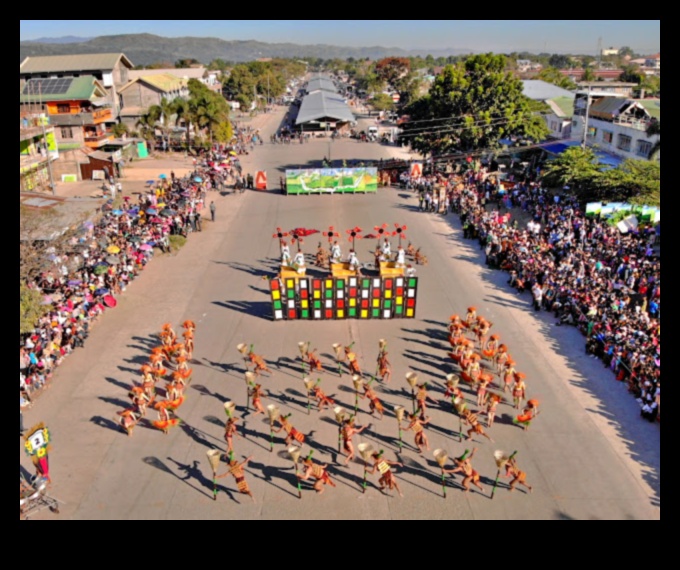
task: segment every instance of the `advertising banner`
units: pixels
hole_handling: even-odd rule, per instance
[[[373,193],[377,192],[377,168],[372,167],[364,168],[330,168],[308,169],[286,169],[286,194],[293,194]]]

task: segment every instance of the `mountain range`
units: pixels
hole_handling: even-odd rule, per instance
[[[216,38],[196,37],[180,37],[172,38],[143,33],[103,36],[90,39],[70,36],[63,38],[42,38],[35,40],[20,42],[20,63],[26,56],[39,56],[90,53],[111,53],[122,52],[136,65],[147,65],[160,62],[172,63],[180,59],[193,58],[205,64],[217,58],[233,62],[241,62],[270,57],[293,58],[316,57],[326,59],[338,58],[343,59],[351,57],[377,59],[389,56],[405,57],[431,55],[435,57],[473,53],[473,50],[457,48],[430,50],[419,49],[407,50],[401,48],[376,46],[366,47],[351,47],[320,44],[308,45],[289,43],[269,43],[252,40],[242,41],[229,41]]]

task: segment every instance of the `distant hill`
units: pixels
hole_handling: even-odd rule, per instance
[[[67,36],[61,37],[44,37],[33,40],[27,40],[26,43],[36,43],[57,44],[76,43],[80,43],[88,41],[94,38],[87,37]]]
[[[408,50],[377,46],[356,48],[321,44],[309,45],[302,45],[290,43],[266,43],[253,40],[243,41],[227,41],[216,38],[188,37],[169,38],[148,34],[127,34],[123,35],[101,36],[86,41],[70,42],[55,42],[64,38],[47,38],[48,41],[20,41],[20,62],[28,56],[62,55],[67,54],[123,52],[136,65],[146,65],[158,62],[172,62],[185,58],[194,58],[205,64],[217,58],[228,61],[243,62],[265,57],[299,58],[310,57],[318,57],[326,59],[337,58],[345,59],[349,57],[374,59],[390,56],[411,56],[431,54],[435,57],[473,53],[470,49],[430,50]]]

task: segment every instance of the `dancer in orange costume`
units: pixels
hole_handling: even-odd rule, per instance
[[[169,429],[178,425],[180,420],[177,418],[171,418],[167,408],[168,402],[166,399],[166,401],[158,402],[153,406],[158,412],[158,420],[152,422],[153,426],[167,434]]]
[[[245,479],[245,476],[243,468],[250,460],[252,457],[251,455],[239,464],[236,459],[230,460],[229,465],[230,466],[229,471],[221,475],[217,475],[217,478],[222,478],[232,474],[236,482],[239,493],[249,495],[254,502],[255,499]]]
[[[251,349],[248,355],[249,360],[255,367],[254,372],[258,377],[261,372],[267,372],[272,374],[271,370],[267,366],[266,362],[262,357],[254,353],[251,345]]]
[[[517,463],[515,457],[511,457],[506,464],[506,476],[512,476],[513,478],[509,485],[509,491],[514,491],[517,484],[521,485],[528,489],[530,494],[534,488],[526,482],[526,473],[518,468]]]
[[[355,420],[355,416],[351,416],[348,418],[344,419],[342,426],[341,433],[344,449],[347,453],[347,457],[344,463],[346,466],[355,455],[352,439],[354,435],[359,434],[365,430],[368,426],[363,426],[360,428],[356,428],[354,424]]]
[[[162,340],[164,345],[171,345],[175,343],[177,337],[175,332],[172,327],[170,323],[166,323],[162,326],[162,330],[160,334]]]
[[[526,393],[526,385],[524,381],[525,374],[517,371],[514,375],[514,382],[512,386],[512,391],[513,401],[515,409],[519,409],[523,400],[524,400]]]
[[[477,389],[477,406],[482,407],[486,404],[487,396],[487,388],[489,384],[489,379],[485,377],[486,378],[480,378]]]
[[[287,434],[285,441],[286,445],[290,445],[293,441],[297,441],[301,446],[304,442],[305,438],[304,434],[303,434],[293,427],[291,423],[288,420],[291,414],[288,414],[284,416],[279,416],[277,421],[282,425],[278,430],[274,430],[275,433],[279,433],[283,430],[285,430]]]
[[[138,422],[141,418],[143,414],[138,407],[134,406],[133,408],[129,408],[122,411],[117,412],[118,415],[121,416],[119,422],[122,428],[124,429],[128,436],[131,436],[134,428]]]
[[[177,371],[182,377],[186,382],[190,378],[192,373],[192,369],[188,365],[188,361],[186,357],[182,355],[177,357]]]
[[[467,361],[467,366],[461,375],[463,379],[470,383],[475,383],[480,380],[481,372],[481,366],[479,361],[481,360],[481,356],[476,353],[472,353]]]
[[[433,403],[436,403],[436,400],[429,396],[427,392],[427,383],[424,383],[417,386],[416,399],[420,412],[420,416],[421,420],[425,420],[425,412],[427,408],[427,402],[428,400]]]
[[[145,392],[143,388],[139,386],[133,386],[128,394],[131,400],[133,405],[137,408],[142,415],[145,415],[147,408],[150,403],[150,398]]]
[[[389,361],[387,357],[388,353],[387,351],[381,351],[377,359],[378,374],[377,375],[383,382],[388,383],[391,378],[391,366]]]
[[[469,329],[472,327],[477,318],[476,307],[470,306],[467,310],[465,321],[464,325]]]
[[[329,407],[334,406],[335,402],[332,398],[328,397],[318,385],[315,385],[314,389],[314,394],[317,401],[317,406],[319,410],[321,410],[328,406]]]
[[[476,330],[476,334],[479,344],[480,348],[482,348],[486,345],[487,339],[492,323],[481,317],[478,317],[478,326]]]
[[[230,458],[233,453],[233,436],[242,437],[238,432],[236,423],[240,420],[232,416],[229,416],[225,425],[225,429],[224,438],[227,444],[227,452]]]
[[[471,440],[474,434],[479,434],[493,442],[493,439],[485,432],[483,428],[479,422],[477,414],[473,413],[471,410],[465,409],[462,415],[464,422],[471,426],[467,433],[467,438]]]
[[[494,358],[494,361],[496,365],[496,370],[498,375],[502,375],[506,363],[510,358],[506,344],[500,344],[497,352]]]
[[[315,463],[313,461],[310,456],[306,457],[303,461],[305,468],[303,473],[297,475],[300,480],[307,480],[314,477],[315,481],[313,487],[315,491],[319,494],[323,493],[325,484],[328,484],[335,487],[335,483],[331,479],[327,469],[328,465]]]
[[[492,334],[486,344],[482,351],[483,356],[491,360],[493,360],[497,353],[499,344],[499,335],[495,334]]]
[[[306,352],[306,358],[310,368],[310,372],[313,371],[323,371],[322,363],[321,363],[320,359],[316,357],[314,353],[315,353],[316,349]]]
[[[487,402],[486,409],[487,423],[487,427],[490,428],[493,424],[495,417],[496,411],[501,398],[495,394],[491,394]]]
[[[458,389],[457,383],[453,380],[447,380],[446,385],[446,389],[444,395],[444,399],[461,397],[462,398],[464,397],[463,393],[459,387]]]
[[[401,497],[404,497],[398,485],[395,477],[391,470],[391,465],[397,465],[403,468],[403,463],[387,460],[382,457],[382,451],[378,452],[374,452],[372,456],[374,463],[372,470],[370,472],[372,475],[377,469],[381,474],[379,481],[381,491],[387,489],[392,490],[396,489]]]
[[[537,416],[539,412],[538,408],[539,404],[538,400],[534,399],[530,399],[523,410],[522,414],[516,417],[513,421],[516,424],[522,426],[525,431],[528,429],[533,419]]]
[[[348,360],[348,365],[350,374],[355,375],[362,376],[361,370],[357,359],[357,355],[351,351],[351,346],[345,346],[344,349],[345,354]]]
[[[250,395],[252,399],[252,406],[256,413],[265,413],[264,407],[261,401],[263,394],[262,386],[259,384],[251,384],[252,388],[250,392]]]
[[[369,401],[369,408],[371,412],[371,417],[377,411],[380,415],[380,419],[382,419],[384,412],[384,406],[370,386],[370,382],[365,384],[364,385],[364,394],[361,395],[362,399],[367,397]]]
[[[455,314],[450,316],[450,321],[448,327],[449,332],[451,333],[455,329],[460,329],[464,327],[464,326],[458,314]]]
[[[410,422],[405,431],[409,431],[410,430],[414,432],[414,441],[421,455],[423,452],[423,446],[428,450],[430,449],[429,442],[424,430],[424,425],[426,425],[430,422],[430,418],[420,420],[414,412],[413,414],[409,414],[409,418]]]
[[[182,335],[184,339],[184,342],[186,353],[188,360],[192,359],[194,348],[194,338],[192,330],[185,330]]]
[[[186,320],[182,323],[182,327],[186,330],[189,331],[193,334],[195,332],[196,326],[194,322],[190,320]]]
[[[503,383],[503,392],[511,391],[511,387],[514,380],[514,376],[516,372],[514,367],[515,361],[509,358],[505,363],[504,369],[502,373]]]
[[[463,473],[463,479],[462,484],[465,492],[470,491],[470,483],[474,484],[480,491],[484,492],[484,488],[479,484],[480,476],[478,472],[474,470],[471,464],[471,460],[475,455],[477,448],[473,448],[472,452],[468,456],[466,451],[460,458],[454,458],[455,468],[450,470],[442,470],[446,473],[454,474],[459,473]]]

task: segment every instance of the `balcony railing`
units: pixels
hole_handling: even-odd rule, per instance
[[[633,128],[642,131],[646,131],[652,121],[643,119],[637,119],[625,116],[621,116],[614,119],[612,123]]]

